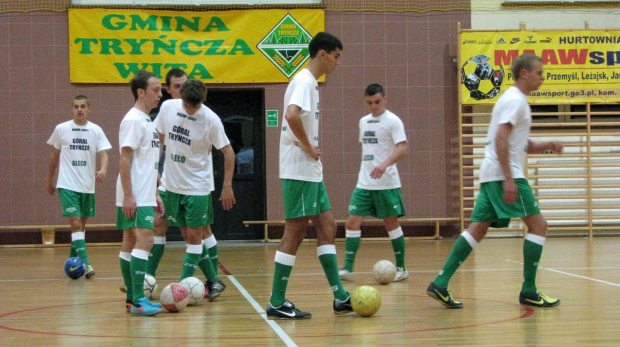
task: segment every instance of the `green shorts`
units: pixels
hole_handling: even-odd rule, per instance
[[[169,225],[181,228],[186,227],[196,228],[205,226],[212,223],[214,213],[211,195],[189,195],[179,194],[167,191],[165,195],[164,205]]]
[[[81,193],[73,191],[67,189],[59,188],[58,193],[60,198],[62,209],[62,213],[63,217],[73,217],[78,216],[82,218],[94,217],[96,215],[95,198],[95,194],[91,193]]]
[[[117,206],[117,211],[116,228],[119,230],[125,230],[133,228],[139,228],[154,229],[154,222],[155,212],[153,207],[151,206],[138,207],[134,215],[134,219],[130,219],[123,213],[122,208]]]
[[[282,186],[283,202],[285,215],[285,219],[290,219],[308,216],[314,216],[331,209],[327,192],[325,187],[324,182],[312,182],[287,179],[281,179]]]
[[[491,227],[498,228],[508,227],[511,218],[520,218],[540,213],[540,210],[527,180],[523,178],[515,179],[518,193],[516,201],[512,204],[508,204],[503,201],[503,181],[484,182],[480,186],[480,191],[476,201],[474,209],[470,218],[471,222],[491,222]]]
[[[399,217],[404,216],[404,205],[402,199],[401,189],[399,188],[382,190],[368,190],[360,188],[355,188],[351,197],[348,214],[352,215],[361,216],[372,216],[380,219],[384,219],[390,217]]]

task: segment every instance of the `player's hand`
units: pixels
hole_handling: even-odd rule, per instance
[[[551,141],[549,145],[549,149],[554,152],[554,153],[559,154],[563,152],[563,143],[559,141]]]
[[[304,145],[299,142],[296,141],[294,144],[299,147],[305,152],[316,160],[318,161],[319,160],[321,155],[321,151],[318,147],[310,145],[304,147]]]
[[[513,204],[516,200],[517,192],[517,188],[515,184],[514,180],[510,179],[504,181],[503,188],[504,188],[503,201],[508,204]]]
[[[236,202],[233,191],[231,186],[224,186],[222,190],[221,195],[219,199],[220,200],[222,204],[223,210],[230,210]]]
[[[47,192],[51,195],[55,195],[56,189],[51,181],[47,180],[49,181],[46,181],[46,188]]]
[[[160,194],[156,194],[156,207],[154,208],[156,215],[156,217],[160,217],[161,218],[164,214],[165,211],[164,204],[159,195]]]
[[[133,195],[125,195],[123,202],[122,211],[128,219],[132,220],[135,216],[135,213],[137,209],[137,204]]]
[[[97,172],[96,173],[96,182],[99,183],[103,182],[105,179],[107,174],[106,170],[103,170],[103,169]]]
[[[376,166],[370,174],[370,177],[374,179],[378,179],[381,178],[384,173],[385,173],[386,169],[383,165],[379,164],[381,165]]]

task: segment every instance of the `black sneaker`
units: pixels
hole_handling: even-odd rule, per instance
[[[540,291],[537,291],[537,294],[527,295],[521,292],[519,296],[519,302],[523,305],[542,307],[551,307],[556,306],[560,304],[560,300],[558,299],[549,297]]]
[[[215,300],[226,288],[226,286],[220,279],[216,279],[218,280],[212,282],[208,281],[206,283],[206,287],[209,289],[208,300],[211,301]]]
[[[295,308],[294,304],[287,300],[279,307],[274,307],[269,303],[266,310],[266,313],[268,317],[283,319],[298,319],[311,318],[311,313],[301,311]]]
[[[463,307],[462,303],[454,300],[449,289],[445,289],[437,287],[432,281],[427,290],[427,295],[428,295],[436,300],[446,307],[452,309],[462,308]]]
[[[339,315],[346,314],[354,311],[351,305],[351,297],[347,291],[347,295],[349,295],[345,301],[341,301],[337,299],[334,299],[333,304],[334,314]]]

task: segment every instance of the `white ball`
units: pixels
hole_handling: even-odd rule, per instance
[[[205,288],[203,283],[198,278],[194,277],[187,277],[179,283],[184,286],[188,291],[189,295],[189,306],[197,305],[201,302],[204,297],[205,293]]]
[[[152,298],[154,292],[156,292],[158,288],[157,280],[152,276],[148,274],[146,274],[144,280],[144,296],[148,298]]]
[[[179,283],[173,283],[168,285],[161,291],[160,296],[160,300],[162,307],[170,312],[179,312],[187,306],[189,302],[189,295],[187,289]]]
[[[384,285],[393,282],[396,274],[396,269],[395,265],[391,262],[387,260],[379,260],[373,267],[373,276],[377,282]]]

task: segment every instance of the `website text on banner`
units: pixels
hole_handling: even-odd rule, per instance
[[[503,32],[463,32],[460,37],[461,93],[463,104],[494,104],[501,93],[516,82],[509,68],[514,59],[521,54],[528,53],[540,56],[543,62],[545,82],[539,90],[532,92],[528,98],[529,103],[550,103],[554,104],[596,102],[620,102],[620,31],[586,30],[588,31],[525,31]]]
[[[171,69],[180,68],[188,72],[190,78],[200,79],[206,83],[288,83],[293,74],[301,68],[309,58],[308,43],[317,32],[324,31],[324,10],[262,10],[203,12],[185,12],[145,10],[98,9],[70,9],[69,15],[70,77],[72,83],[126,83],[141,69],[152,72],[161,78]]]

